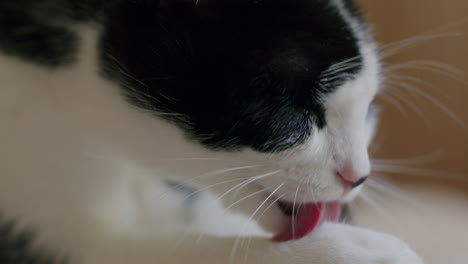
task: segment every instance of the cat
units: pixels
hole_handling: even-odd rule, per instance
[[[17,0],[0,2],[0,143],[0,263],[69,264],[169,263],[370,264],[419,264],[423,261],[406,243],[390,235],[339,223],[341,206],[357,195],[371,171],[367,149],[372,139],[377,121],[377,111],[373,101],[384,80],[383,70],[371,32],[355,4],[348,0],[81,0]]]

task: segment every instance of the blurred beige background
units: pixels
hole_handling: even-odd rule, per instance
[[[395,234],[409,242],[424,258],[427,264],[468,264],[468,161],[466,157],[468,153],[468,0],[358,0],[374,29],[378,42],[388,49],[398,46],[397,42],[406,47],[385,59],[388,69],[392,69],[390,74],[400,77],[390,77],[385,91],[378,100],[382,106],[380,130],[371,151],[375,159],[375,174],[392,174],[390,185],[375,179],[369,183],[363,198],[356,205],[354,220],[359,224]]]

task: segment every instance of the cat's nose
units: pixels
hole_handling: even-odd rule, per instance
[[[353,188],[357,187],[361,185],[366,181],[368,177],[368,173],[361,172],[362,174],[352,168],[352,166],[348,165],[342,169],[338,171],[337,170],[337,174],[345,183],[345,184]]]

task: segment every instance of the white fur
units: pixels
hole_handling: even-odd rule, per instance
[[[48,70],[0,54],[0,140],[0,211],[8,217],[17,220],[21,226],[37,230],[37,244],[44,248],[62,252],[71,258],[72,263],[94,264],[113,263],[227,263],[232,255],[236,234],[250,236],[250,254],[242,253],[244,263],[318,263],[323,264],[362,263],[416,264],[421,262],[403,242],[386,235],[342,225],[327,224],[303,240],[284,244],[272,244],[266,238],[282,224],[283,216],[275,206],[270,206],[275,198],[269,194],[276,189],[275,197],[301,201],[331,201],[343,198],[343,187],[334,172],[346,162],[352,163],[355,170],[364,175],[370,171],[367,149],[373,134],[373,123],[366,121],[367,107],[377,91],[379,79],[379,65],[373,45],[361,40],[361,52],[364,58],[364,67],[358,77],[347,82],[326,100],[327,128],[316,131],[306,143],[287,153],[267,155],[248,150],[238,153],[223,153],[213,152],[186,138],[178,128],[128,104],[115,84],[98,75],[96,41],[99,32],[90,26],[82,26],[79,30],[81,38],[79,63],[64,69]],[[201,192],[194,205],[187,207],[187,200],[162,185],[161,180],[166,178],[212,192]],[[243,180],[258,179],[234,190]],[[239,253],[235,251],[231,260],[238,262]],[[343,12],[343,16],[354,25],[358,24]],[[201,238],[196,232],[205,234]]]

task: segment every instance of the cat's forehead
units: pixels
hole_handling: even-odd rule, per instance
[[[195,60],[221,65],[231,65],[240,64],[252,72],[258,72],[268,68],[268,70],[287,74],[303,73],[317,78],[329,68],[352,59],[354,64],[348,64],[347,72],[340,73],[355,72],[360,68],[360,54],[358,44],[358,38],[341,10],[354,15],[352,7],[332,5],[333,1],[323,0],[310,1],[306,0],[265,0],[261,1],[249,0],[230,1],[226,0],[200,0],[195,3],[188,1],[183,1],[183,6],[173,7],[175,15],[166,22],[170,24],[176,23],[179,27],[174,31],[181,31],[186,35],[195,54]],[[320,82],[330,85],[326,78],[321,78]]]
[[[219,149],[250,147],[267,152],[286,149],[305,141],[317,130],[327,126],[327,99],[338,90],[346,89],[352,91],[346,84],[358,77],[363,67],[362,42],[352,25],[351,20],[346,16],[353,16],[352,10],[345,5],[336,5],[344,1],[314,0],[287,1],[283,0],[259,1],[212,1],[204,2],[200,0],[199,5],[192,5],[167,6],[168,13],[159,20],[154,18],[154,12],[143,7],[132,7],[124,12],[124,16],[112,21],[111,30],[105,36],[105,43],[120,43],[111,47],[111,55],[125,65],[133,79],[139,79],[140,83],[128,80],[133,85],[129,93],[133,103],[152,111],[156,110],[171,114],[160,116],[177,124],[191,137],[209,147]],[[141,94],[150,95],[141,100]]]

